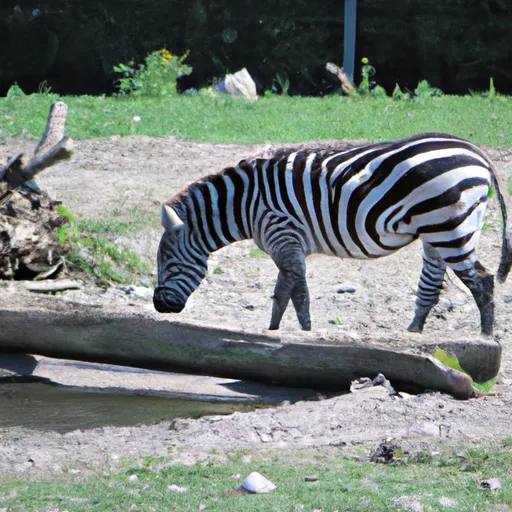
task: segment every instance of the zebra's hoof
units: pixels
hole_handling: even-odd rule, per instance
[[[421,334],[423,330],[424,329],[420,326],[413,323],[407,329],[407,331],[413,333],[417,333]]]

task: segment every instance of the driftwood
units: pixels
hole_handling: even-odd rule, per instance
[[[21,187],[29,183],[38,173],[60,161],[70,158],[73,150],[73,141],[64,135],[67,107],[64,102],[57,102],[51,107],[45,132],[30,158],[20,153],[9,159],[5,165],[0,165],[0,185],[3,184],[4,190],[0,195],[0,278],[7,279],[29,278],[47,270],[68,253],[69,247],[60,243],[57,235],[59,227],[68,220],[58,214],[57,208],[59,203],[52,200],[45,192],[34,194],[29,189],[20,190]]]
[[[335,64],[330,62],[326,64],[326,70],[335,75],[339,80],[342,88],[344,92],[348,94],[352,94],[356,92],[355,88],[350,80],[345,73],[344,70]]]
[[[21,309],[9,297],[10,293],[1,293],[0,301],[0,352],[37,354],[52,357],[151,369],[284,384],[289,386],[348,390],[352,380],[362,377],[372,377],[382,372],[395,387],[440,390],[461,398],[468,398],[472,393],[472,379],[467,375],[446,367],[431,356],[437,345],[456,354],[462,366],[478,381],[485,381],[498,374],[501,357],[501,345],[489,340],[432,340],[408,334],[402,341],[378,339],[356,341],[345,337],[320,338],[311,333],[293,334],[257,333],[181,323],[132,306],[127,310],[78,304],[53,297],[30,295],[23,299]]]

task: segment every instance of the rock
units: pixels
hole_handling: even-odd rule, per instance
[[[138,483],[138,479],[139,480],[137,475],[130,475],[128,479],[129,482],[132,483]]]
[[[375,386],[380,385],[384,387],[388,392],[390,396],[398,395],[396,391],[392,386],[389,380],[387,380],[383,374],[379,373],[377,376],[373,381],[373,385]]]
[[[440,426],[433,423],[427,422],[421,423],[416,423],[410,426],[408,430],[408,435],[414,435],[414,434],[422,436],[440,437],[441,431]]]
[[[219,82],[214,86],[214,91],[233,96],[242,96],[249,100],[253,101],[257,100],[256,85],[245,67],[239,71],[233,74],[228,74]]]
[[[269,493],[275,490],[276,486],[270,481],[258,472],[251,472],[241,485],[241,488],[246,491],[251,493],[260,494]]]
[[[486,480],[480,482],[480,488],[484,489],[493,490],[500,490],[502,487],[501,480],[497,478],[494,478]]]
[[[318,476],[316,475],[312,475],[310,476],[306,476],[304,480],[307,482],[315,482],[319,480]]]
[[[373,387],[373,383],[371,379],[367,377],[362,377],[364,378],[361,378],[351,382],[350,391],[353,392],[359,391],[366,388],[370,388]]]
[[[398,498],[393,498],[393,503],[402,507],[403,509],[408,510],[415,512],[423,512],[423,506],[422,506],[418,496],[402,496]]]
[[[396,445],[381,444],[377,448],[369,457],[369,461],[376,463],[390,463],[395,462],[397,457],[399,458],[403,456],[404,452],[400,446]]]
[[[184,493],[188,491],[188,488],[186,487],[181,487],[174,484],[168,486],[168,491],[173,492],[180,493]]]
[[[336,293],[340,294],[347,293],[354,293],[356,292],[356,288],[349,286],[344,286],[346,287],[341,287],[336,290]]]
[[[458,504],[458,502],[452,499],[446,497],[442,497],[438,500],[441,506],[447,508],[452,508],[457,506]]]
[[[148,287],[132,285],[128,285],[126,286],[119,286],[116,288],[123,292],[127,295],[146,300],[152,299],[153,293],[153,289]]]

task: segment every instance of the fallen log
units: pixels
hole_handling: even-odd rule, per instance
[[[481,381],[490,379],[498,374],[501,358],[501,345],[489,340],[438,340],[434,343],[417,335],[404,336],[389,349],[390,339],[355,340],[333,336],[326,338],[311,333],[297,334],[264,334],[182,323],[133,306],[129,308],[97,307],[65,301],[55,297],[26,296],[22,308],[15,305],[19,301],[9,300],[9,293],[0,294],[0,352],[37,354],[52,357],[168,371],[277,383],[290,386],[344,390],[348,390],[352,380],[365,376],[372,377],[382,372],[394,385],[438,390],[466,399],[473,393],[471,376],[446,367],[430,355],[439,344],[457,355],[462,366]]]

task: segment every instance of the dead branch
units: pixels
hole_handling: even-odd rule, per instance
[[[57,102],[52,105],[50,109],[46,128],[41,140],[36,147],[34,151],[34,156],[45,152],[49,149],[57,144],[64,138],[66,118],[67,118],[68,108],[64,102]]]
[[[344,72],[342,68],[333,63],[328,62],[326,65],[326,70],[333,74],[337,76],[340,81],[342,89],[348,94],[352,94],[356,92],[355,88],[347,76]]]
[[[42,138],[34,150],[34,155],[31,159],[27,159],[24,154],[20,153],[9,160],[5,165],[0,167],[0,181],[7,183],[7,189],[0,197],[0,204],[5,201],[11,196],[13,191],[28,181],[34,178],[35,175],[59,161],[71,158],[73,150],[73,141],[68,137],[64,137],[65,123],[68,109],[66,104],[62,102],[55,102],[50,109],[46,128]]]

